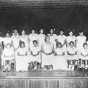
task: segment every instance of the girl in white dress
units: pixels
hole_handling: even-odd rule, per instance
[[[88,69],[88,47],[87,43],[84,43],[82,48],[81,49],[78,54],[78,58],[81,58],[81,67],[85,68],[86,66]]]
[[[20,42],[20,47],[18,49],[16,55],[17,53],[16,58],[16,71],[27,71],[28,67],[28,56],[27,58],[28,51],[25,47],[25,43],[21,41]]]
[[[31,34],[29,34],[29,41],[31,42],[35,40],[39,41],[38,40],[38,34],[34,32],[36,31],[33,29]]]
[[[37,61],[37,62],[41,63],[40,52],[41,50],[39,46],[38,41],[34,40],[35,41],[31,42],[30,49],[30,62],[34,62]]]
[[[3,41],[4,47],[6,47],[8,43],[9,44],[12,45],[12,40],[9,33],[6,33],[6,37],[2,39],[4,40]]]
[[[50,31],[50,35],[49,33],[48,35],[50,39],[50,41],[54,46],[55,43],[55,39],[56,41],[57,36],[58,35],[54,34],[54,30],[52,28]]]
[[[25,47],[26,48],[28,49],[29,46],[28,37],[25,32],[25,30],[23,30],[21,34],[20,39],[23,43],[24,41]]]
[[[11,63],[15,63],[15,54],[13,46],[9,44],[7,44],[7,45],[4,49],[3,53],[2,54],[2,64],[4,67],[4,69],[2,70],[7,71],[5,70],[10,71],[11,69]]]
[[[68,48],[69,46],[71,41],[74,42],[74,46],[76,47],[76,37],[77,36],[73,35],[73,32],[69,32],[69,37],[68,35],[66,39],[67,45]]]
[[[77,50],[75,46],[75,44],[72,40],[69,44],[69,46],[67,48],[67,58],[66,56],[67,60],[67,63],[68,67],[67,65],[68,69],[69,70],[74,70],[74,67],[73,60],[76,60],[77,58]]]
[[[18,50],[19,44],[19,40],[20,38],[17,30],[14,30],[14,31],[11,37],[13,46],[16,52],[17,48]]]
[[[53,64],[53,58],[54,60],[53,55],[53,45],[50,41],[50,38],[47,36],[46,36],[44,44],[42,46],[42,67],[44,67],[44,65],[49,65]]]
[[[58,70],[58,69],[61,70],[66,70],[67,69],[66,65],[67,67],[66,63],[66,59],[65,55],[66,51],[66,47],[61,44],[61,43],[57,41],[56,44],[56,46],[54,48],[54,62],[53,60],[55,68],[53,69]]]
[[[38,37],[39,41],[39,46],[41,47],[44,42],[45,38],[45,34],[43,33],[43,29],[40,29],[40,34],[38,35],[39,39]]]

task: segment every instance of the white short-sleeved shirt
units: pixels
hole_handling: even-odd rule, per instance
[[[29,34],[29,39],[30,41],[37,40],[38,40],[38,34],[34,33],[36,34],[31,34],[33,33]]]
[[[8,44],[12,44],[12,39],[9,37],[5,37],[3,40],[4,45],[6,46]]]
[[[40,51],[40,47],[38,46],[35,47],[33,44],[31,44],[30,51],[31,52],[35,55],[37,55]]]
[[[57,36],[57,41],[61,43],[61,44],[65,44],[64,43],[66,40],[66,36],[64,35],[61,35]]]
[[[70,42],[73,41],[75,45],[76,43],[76,36],[69,36],[66,38],[67,46],[68,47]]]
[[[50,37],[50,41],[52,44],[55,40],[57,36],[56,34],[48,34],[48,36]]]
[[[38,39],[40,43],[43,43],[45,40],[45,34],[39,34],[38,36],[39,38]]]
[[[84,49],[83,46],[79,51],[79,55],[83,54],[81,55],[85,56],[88,55],[88,49]]]
[[[78,51],[77,50],[74,46],[73,48],[69,47],[68,46],[67,51],[69,54],[74,54]]]
[[[20,37],[18,36],[13,36],[11,37],[13,44],[13,45],[16,50],[19,46],[19,43]]]
[[[77,48],[79,48],[83,47],[83,45],[86,41],[87,37],[86,39],[86,36],[77,36]]]

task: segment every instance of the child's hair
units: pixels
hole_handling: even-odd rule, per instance
[[[20,48],[22,44],[23,44],[25,48],[25,43],[24,42],[20,40],[19,44]]]
[[[56,45],[58,48],[58,45],[61,45],[62,48],[62,46],[61,42],[58,42],[57,40]]]
[[[72,40],[69,44],[69,45],[73,44],[74,46],[74,42]]]
[[[83,43],[83,48],[86,44],[87,46],[87,43]]]
[[[35,41],[34,39],[33,44],[36,43],[37,45],[38,41],[36,39]]]

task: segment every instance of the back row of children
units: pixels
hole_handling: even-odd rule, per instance
[[[7,32],[5,37],[0,37],[0,52],[1,68],[4,70],[8,69],[11,70],[11,66],[14,67],[11,64],[15,62],[16,71],[27,71],[28,69],[28,63],[37,61],[37,62],[41,63],[43,69],[45,65],[53,65],[53,69],[56,70],[58,69],[69,70],[69,67],[67,62],[76,59],[74,60],[78,60],[80,58],[85,61],[86,67],[88,64],[87,65],[88,59],[88,46],[87,37],[82,33],[84,32],[79,32],[79,35],[77,36],[75,36],[71,30],[71,33],[70,31],[68,36],[65,36],[63,31],[61,30],[59,35],[54,34],[54,30],[52,29],[51,28],[49,35],[47,32],[47,35],[44,34],[43,29],[40,29],[40,33],[38,35],[33,29],[32,31],[28,36],[25,31],[24,29],[21,34],[22,35],[19,35],[17,30],[13,30],[15,31],[13,32],[11,37]],[[81,64],[82,66],[82,63]]]

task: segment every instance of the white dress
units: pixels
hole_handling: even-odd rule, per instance
[[[19,46],[19,40],[20,38],[18,34],[17,36],[13,36],[11,37],[13,44],[14,49],[17,50]]]
[[[86,41],[87,37],[86,39],[86,36],[77,36],[77,49],[81,50],[83,46],[83,45]]]
[[[66,40],[66,36],[64,35],[60,35],[58,36],[57,37],[57,41],[61,43],[63,45],[64,44]]]
[[[56,34],[48,34],[49,38],[50,36],[50,41],[53,45],[55,42],[55,38],[56,40],[57,36]]]
[[[41,58],[40,51],[40,47],[39,46],[35,46],[31,44],[30,51],[30,53],[29,62],[33,61],[32,62],[36,61],[41,63]]]
[[[21,35],[20,38],[20,39],[23,43],[24,41],[25,47],[28,51],[29,45],[28,36],[26,35]]]
[[[39,40],[38,39],[38,34],[34,33],[35,34],[30,33],[32,34],[29,34],[29,41]]]
[[[26,48],[25,47],[23,48],[19,48],[16,53],[17,54],[16,57],[16,71],[27,71],[28,67],[28,59],[29,59],[27,55],[27,51],[28,52]]]
[[[53,49],[53,45],[51,43],[47,43],[45,42],[42,47],[42,52],[43,50],[42,55],[42,66],[47,65],[51,65],[53,62],[53,58],[54,60],[53,56],[53,52],[52,54]]]
[[[78,58],[85,59],[83,60],[88,60],[88,48],[85,49],[83,48],[82,47],[78,54]]]
[[[7,60],[12,61],[14,58],[15,60],[15,55],[14,48],[13,47],[7,48],[5,47],[2,54],[2,65],[5,65],[5,61]]]
[[[45,40],[45,34],[40,34],[38,35],[39,39],[38,37],[39,44],[39,47],[41,47]]]
[[[3,38],[4,47],[5,46],[7,46],[7,44],[12,44],[12,39],[10,37],[7,37]]]
[[[75,45],[76,43],[76,38],[73,34],[73,36],[68,36],[66,39],[67,43],[67,47],[69,47],[69,43],[72,41],[73,41]]]
[[[55,48],[55,50],[54,50],[56,55],[54,55],[54,62],[53,60],[54,64],[54,69],[57,70],[66,70],[67,69],[66,58],[65,54],[66,52],[66,47],[64,46],[60,48]]]
[[[73,47],[67,47],[67,58],[66,56],[67,60],[71,60],[78,59],[77,54],[77,48]]]

